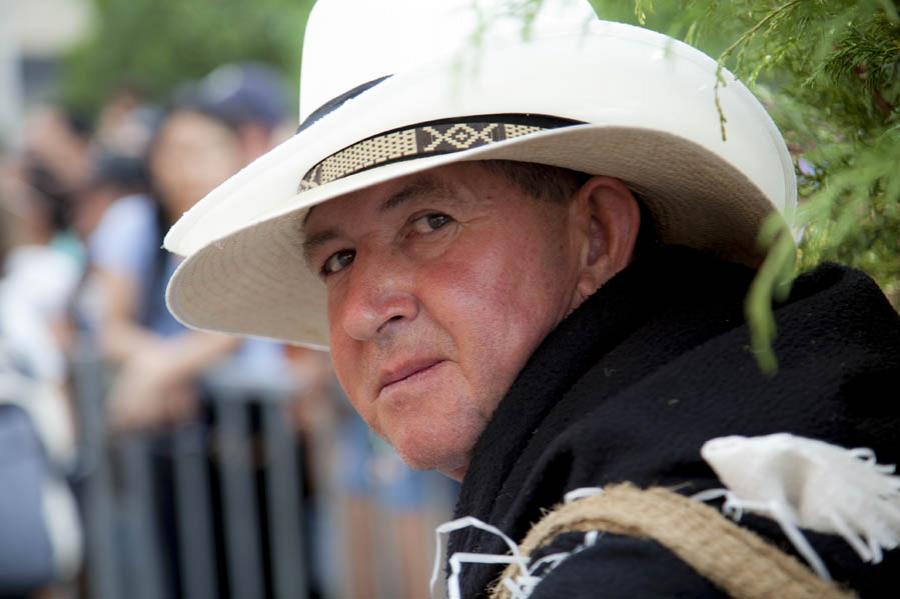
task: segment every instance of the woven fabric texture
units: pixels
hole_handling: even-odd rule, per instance
[[[660,487],[642,490],[628,483],[604,487],[603,493],[556,507],[533,526],[520,546],[521,553],[528,555],[563,532],[597,530],[621,535],[653,539],[667,548],[711,582],[737,599],[775,598],[800,599],[850,598],[856,595],[821,579],[794,558],[784,553],[752,532],[737,525],[712,507]],[[500,583],[491,592],[491,598],[507,599],[512,595]],[[511,565],[503,573],[500,580],[516,576],[516,565]]]
[[[454,123],[427,124],[379,135],[354,144],[324,159],[309,170],[301,180],[298,191],[302,191],[381,165],[395,161],[456,152],[475,148],[545,130],[548,127],[495,122],[458,122]]]

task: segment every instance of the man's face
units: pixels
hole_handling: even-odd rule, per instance
[[[507,179],[473,163],[461,163],[398,179],[335,199],[312,210],[305,224],[307,258],[312,269],[319,272],[327,288],[332,357],[337,375],[354,406],[374,431],[386,438],[412,467],[437,469],[459,479],[467,468],[472,447],[504,394],[539,343],[574,306],[579,247],[567,204],[534,200]]]

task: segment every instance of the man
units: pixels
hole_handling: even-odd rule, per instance
[[[167,237],[167,247],[187,257],[169,285],[169,307],[193,327],[274,337],[330,349],[338,377],[361,416],[414,467],[435,468],[463,482],[457,513],[483,522],[451,537],[451,593],[481,597],[493,587],[505,562],[522,567],[522,573],[503,577],[496,591],[543,597],[577,596],[716,595],[744,588],[741,567],[765,553],[755,536],[713,573],[700,562],[716,562],[715,548],[697,558],[678,552],[659,535],[629,534],[625,525],[559,528],[518,562],[495,529],[515,543],[570,491],[628,481],[642,487],[671,487],[653,509],[678,516],[694,508],[687,495],[724,486],[699,454],[706,440],[736,434],[755,436],[784,431],[849,447],[869,446],[882,462],[895,458],[896,413],[878,390],[897,382],[898,316],[873,284],[859,273],[829,266],[797,281],[793,296],[778,308],[780,373],[762,376],[749,350],[741,303],[761,258],[755,234],[766,215],[796,203],[792,164],[779,133],[755,98],[730,75],[717,100],[728,118],[728,142],[720,134],[714,89],[716,63],[684,44],[644,30],[593,20],[588,4],[546,1],[522,37],[520,20],[489,16],[504,3],[482,4],[481,21],[460,2],[371,3],[330,0],[316,5],[306,34],[299,134],[229,181],[184,216]],[[836,579],[869,594],[886,587],[896,555],[888,552],[879,566],[866,565],[832,529],[808,536]],[[795,552],[771,519],[747,515],[744,523],[780,546],[753,581],[783,566],[791,582],[818,593],[840,593],[780,551]],[[710,511],[695,529],[722,527],[722,536],[743,538],[745,531]],[[474,50],[466,51],[475,30],[481,32]]]
[[[312,269],[320,271],[329,291],[332,355],[339,379],[358,410],[375,431],[389,439],[408,463],[419,468],[435,468],[461,481],[471,458],[471,449],[500,400],[540,341],[567,315],[629,263],[637,234],[639,213],[636,201],[620,180],[597,176],[575,190],[572,198],[533,198],[510,178],[479,163],[461,163],[402,178],[347,195],[311,211],[305,223],[307,259]]]

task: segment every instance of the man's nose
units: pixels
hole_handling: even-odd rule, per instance
[[[347,293],[344,298],[341,317],[343,329],[351,338],[362,341],[370,340],[380,336],[387,337],[406,322],[413,320],[418,315],[419,303],[411,288],[411,274],[400,256],[377,260],[357,257],[352,266]]]

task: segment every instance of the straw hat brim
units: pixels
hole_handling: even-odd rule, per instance
[[[646,201],[663,241],[693,247],[718,254],[726,259],[753,264],[762,256],[755,239],[762,221],[772,210],[772,204],[748,178],[717,155],[688,140],[661,131],[624,127],[580,125],[540,133],[467,151],[389,165],[376,170],[359,173],[305,193],[304,201],[203,247],[180,264],[168,286],[167,305],[180,321],[193,328],[272,338],[320,349],[328,347],[325,286],[306,266],[302,248],[303,238],[302,223],[308,208],[332,198],[398,177],[459,161],[497,159],[537,162],[620,178]]]
[[[735,78],[698,50],[657,33],[621,24],[599,21],[572,32],[519,40],[474,50],[471,56],[448,56],[387,78],[342,104],[226,181],[185,214],[167,235],[164,247],[186,258],[168,284],[167,299],[170,310],[184,324],[193,328],[273,338],[314,347],[328,346],[325,290],[318,277],[309,271],[302,255],[302,219],[311,206],[392,179],[458,161],[498,159],[543,163],[621,179],[647,204],[662,241],[714,253],[730,260],[756,265],[762,256],[755,239],[762,220],[768,213],[788,209],[797,201],[793,165],[781,135],[759,101]],[[495,140],[487,145],[382,163],[306,188],[300,184],[319,164],[364,142],[408,127],[456,119],[487,118],[506,115],[552,117],[573,124]],[[727,138],[722,135],[721,120],[726,119]]]

